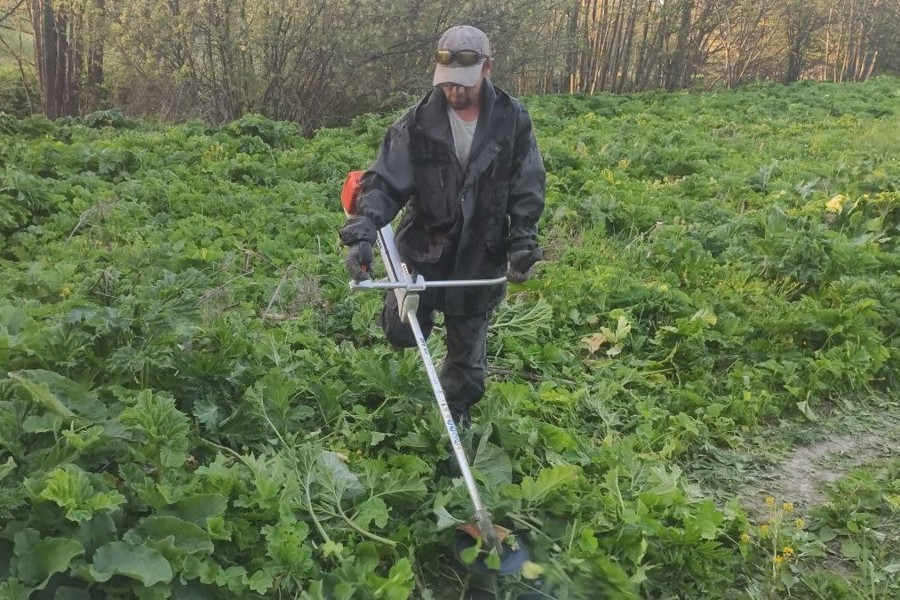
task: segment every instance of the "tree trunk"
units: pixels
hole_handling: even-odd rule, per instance
[[[638,0],[631,0],[629,3],[627,19],[622,47],[622,51],[618,58],[619,62],[620,74],[616,85],[613,91],[616,93],[622,93],[629,78],[632,69],[637,13],[639,9],[639,4]]]
[[[85,109],[97,109],[100,103],[100,92],[103,82],[103,39],[101,27],[106,0],[92,0],[92,6],[55,2],[51,0],[29,0],[28,5],[34,36],[34,53],[43,114],[51,119],[67,116],[75,116]]]
[[[682,0],[680,20],[677,37],[676,47],[670,62],[670,67],[666,75],[666,83],[665,87],[667,91],[673,91],[683,86],[686,82],[686,69],[688,62],[688,53],[689,51],[688,42],[690,38],[690,34],[694,4],[694,0]]]
[[[53,119],[66,115],[67,104],[65,100],[68,83],[68,74],[67,61],[70,55],[65,30],[65,17],[55,13],[50,0],[32,0],[29,4],[30,15],[34,32],[35,62],[41,95],[42,112],[47,117]]]
[[[571,5],[570,12],[568,16],[568,37],[567,41],[568,47],[566,59],[566,68],[569,93],[576,93],[578,82],[578,57],[579,35],[578,37],[580,12],[582,0],[574,0]]]
[[[89,28],[91,33],[87,51],[87,69],[86,86],[87,100],[90,110],[96,110],[101,108],[102,97],[102,88],[104,81],[104,71],[103,67],[104,57],[104,38],[102,34],[101,21],[103,12],[105,8],[105,0],[94,0],[95,11],[91,16]]]
[[[56,42],[53,37],[56,29],[52,27],[52,8],[39,1],[34,1],[29,4],[30,17],[34,34],[34,44],[35,64],[42,105],[43,115],[50,116],[51,111],[50,98],[55,97],[55,92],[50,85],[55,82],[55,65],[50,63],[55,54],[48,55],[47,48],[55,48]],[[49,23],[51,27],[45,27],[45,22]]]
[[[648,0],[648,4],[644,16],[640,45],[637,51],[637,61],[629,88],[630,93],[638,90],[641,82],[644,77],[644,71],[649,52],[648,39],[653,11],[653,0]]]

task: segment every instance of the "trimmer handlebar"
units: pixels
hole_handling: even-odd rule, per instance
[[[458,280],[440,280],[428,281],[419,275],[412,281],[378,281],[366,280],[358,282],[354,281],[349,282],[351,291],[366,290],[393,290],[400,289],[410,292],[419,292],[429,288],[473,287],[498,285],[507,282],[506,276],[492,279]]]

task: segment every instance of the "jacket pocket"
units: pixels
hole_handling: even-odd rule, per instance
[[[446,234],[428,230],[415,218],[408,214],[402,219],[396,233],[396,239],[398,247],[403,257],[418,263],[436,263],[441,257],[443,252]]]

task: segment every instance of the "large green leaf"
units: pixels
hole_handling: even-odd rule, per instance
[[[664,466],[660,465],[652,467],[648,481],[654,486],[642,493],[642,498],[648,501],[650,496],[654,500],[659,497],[669,498],[678,491],[678,483],[682,473],[680,467],[674,466],[669,470]]]
[[[28,318],[26,313],[22,309],[8,305],[0,306],[0,330],[4,330],[10,335],[14,336],[19,333]]]
[[[321,476],[319,482],[328,489],[335,501],[339,502],[343,499],[352,499],[362,494],[365,490],[359,479],[347,466],[335,452],[323,450],[319,455],[318,460],[319,472]]]
[[[0,582],[0,600],[21,600],[28,597],[29,593],[34,590],[27,589],[22,583],[22,582],[15,578],[11,578]]]
[[[385,460],[373,459],[364,462],[362,471],[360,475],[361,483],[375,495],[384,499],[389,505],[401,507],[413,507],[419,505],[427,493],[427,488],[423,479],[422,463],[417,459],[411,460],[406,463],[388,465]],[[431,471],[429,465],[424,465],[427,471]]]
[[[492,429],[489,425],[480,441],[472,467],[479,472],[491,483],[498,486],[512,483],[512,463],[508,454],[501,448],[489,442],[489,438]]]
[[[489,442],[482,442],[479,447],[472,466],[491,483],[497,485],[508,484],[512,482],[512,463],[508,454],[501,448]]]
[[[164,540],[171,538],[173,546],[187,554],[212,554],[214,547],[208,533],[198,525],[173,516],[150,516],[141,520],[135,528],[125,534],[124,538],[127,542],[135,544]]]
[[[14,553],[17,559],[16,574],[22,582],[37,589],[43,589],[53,574],[67,571],[71,560],[83,552],[83,547],[78,541],[68,538],[57,538],[41,539],[38,531],[29,528],[16,534]]]
[[[114,541],[118,538],[116,525],[112,517],[109,512],[94,513],[94,516],[89,520],[79,523],[78,531],[75,537],[84,547],[85,557],[89,560],[97,549],[107,543]]]
[[[719,511],[714,502],[710,500],[704,500],[695,504],[695,509],[690,516],[685,518],[685,529],[686,537],[691,538],[695,536],[707,540],[715,540],[725,517],[721,511]]]
[[[437,518],[436,529],[439,531],[465,523],[465,521],[456,518],[443,506],[433,508],[433,513]]]
[[[56,395],[51,392],[47,386],[29,379],[29,371],[9,373],[10,379],[15,382],[20,392],[28,399],[46,409],[68,418],[76,416]]]
[[[132,545],[125,542],[117,541],[105,545],[98,549],[94,557],[93,563],[90,568],[90,572],[96,581],[105,582],[115,575],[121,575],[140,581],[143,585],[148,587],[161,582],[171,582],[173,575],[172,569],[169,563],[160,552],[146,545]]]
[[[145,459],[155,463],[158,459],[164,467],[176,467],[182,465],[186,457],[186,452],[189,445],[188,436],[190,432],[190,419],[177,408],[174,398],[164,393],[154,393],[148,390],[143,390],[138,394],[134,405],[129,407],[121,412],[119,418],[123,425],[143,438],[143,444],[140,450]]]
[[[410,475],[395,471],[392,471],[385,474],[380,481],[380,485],[377,489],[378,495],[386,498],[393,503],[400,503],[406,505],[419,502],[424,498],[427,493],[427,488],[424,481],[421,476],[415,475]]]
[[[24,370],[10,373],[10,377],[16,384],[21,393],[33,402],[52,412],[68,418],[77,416],[96,421],[106,419],[107,412],[103,403],[99,401],[95,394],[74,381],[55,372],[44,370]]]
[[[361,528],[367,528],[372,523],[381,528],[385,527],[389,518],[389,511],[384,501],[379,497],[368,498],[357,507],[358,512],[354,520]]]
[[[61,507],[66,509],[66,518],[78,522],[89,520],[97,512],[111,510],[125,503],[125,497],[116,490],[96,490],[92,479],[97,480],[96,476],[89,474],[74,464],[69,464],[54,470],[47,476],[45,488],[38,494],[41,498],[52,501]]]
[[[226,497],[219,494],[198,494],[180,500],[170,505],[160,508],[158,512],[160,516],[172,516],[204,527],[208,518],[223,515],[227,509],[228,501]]]
[[[386,600],[405,600],[411,597],[415,582],[412,570],[412,565],[408,559],[404,558],[397,561],[391,568],[386,579],[374,574],[368,575],[368,582],[374,591],[374,597]]]
[[[577,480],[580,472],[578,466],[568,465],[564,465],[542,469],[536,480],[530,477],[525,477],[520,485],[523,499],[532,504],[539,504],[553,492]]]

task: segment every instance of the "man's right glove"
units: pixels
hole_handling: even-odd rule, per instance
[[[534,247],[536,248],[516,251],[510,253],[508,258],[509,266],[507,273],[507,280],[512,283],[522,283],[528,280],[532,274],[532,268],[535,263],[544,258],[540,247]]]
[[[370,271],[373,258],[373,248],[371,243],[367,241],[360,241],[350,247],[345,263],[349,274],[357,282],[370,279],[368,273]]]

